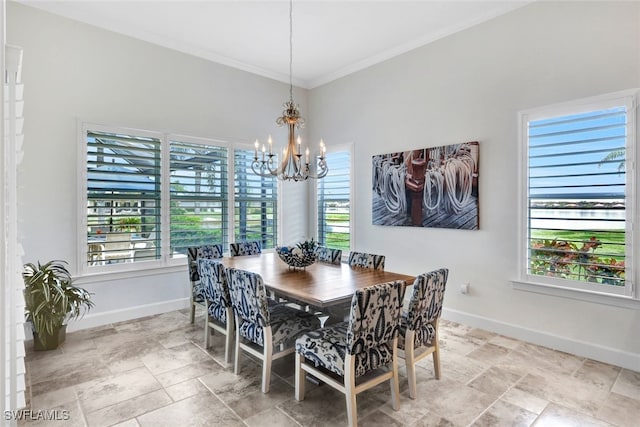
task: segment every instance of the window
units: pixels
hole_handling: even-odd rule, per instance
[[[561,287],[617,295],[632,296],[633,286],[632,219],[635,196],[633,158],[635,142],[635,94],[626,93],[544,108],[521,114],[525,159],[524,197],[523,258],[524,280]]]
[[[263,178],[253,173],[251,166],[254,156],[254,150],[235,150],[234,159],[235,180],[234,209],[234,233],[235,241],[260,241],[263,249],[276,247],[277,225],[276,221],[277,215],[277,181],[275,177]]]
[[[351,184],[351,150],[327,152],[327,162],[329,166],[329,171],[326,177],[317,181],[318,211],[318,240],[319,244],[335,249],[342,249],[344,253],[350,250]]]
[[[191,142],[171,140],[169,144],[170,150],[170,239],[172,256],[185,255],[188,247],[198,246],[213,242],[222,243],[224,249],[228,246],[227,222],[228,200],[227,192],[228,188],[227,147]]]
[[[149,268],[181,264],[186,257],[186,247],[220,242],[226,249],[230,241],[260,240],[263,248],[274,248],[277,241],[277,182],[275,178],[260,178],[253,173],[250,166],[254,154],[252,150],[209,139],[167,135],[162,133],[84,124],[81,138],[84,147],[81,160],[84,168],[80,191],[82,197],[80,217],[82,225],[78,245],[80,273],[117,271],[129,271],[138,269],[141,261]]]
[[[148,259],[158,259],[160,255],[160,243],[157,236],[153,231],[159,229],[161,208],[160,155],[161,140],[156,136],[150,136],[94,131],[88,131],[86,135],[87,151],[86,171],[87,175],[86,209],[87,231],[85,246],[85,262],[91,265],[124,263],[135,261],[135,248],[149,247],[154,249],[143,256]]]

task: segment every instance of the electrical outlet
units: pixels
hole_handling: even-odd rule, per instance
[[[469,282],[466,282],[462,284],[461,283],[460,290],[462,294],[467,294],[469,293],[469,289],[470,285]]]

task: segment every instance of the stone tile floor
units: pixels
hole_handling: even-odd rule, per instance
[[[243,353],[241,374],[235,376],[231,367],[224,364],[224,345],[221,335],[214,336],[211,349],[203,349],[203,313],[190,325],[187,309],[71,333],[60,349],[44,352],[27,351],[28,404],[33,414],[46,413],[66,420],[33,420],[19,422],[21,426],[205,426],[334,426],[347,425],[344,396],[325,385],[317,386],[307,383],[306,399],[301,403],[294,400],[293,357],[282,358],[274,364],[270,393],[265,395],[260,392],[260,364]],[[388,382],[358,395],[359,424],[363,426],[600,426],[640,426],[640,373],[527,343],[445,320],[440,324],[442,371],[442,380],[434,380],[431,357],[424,359],[418,372],[418,398],[412,401],[408,396],[404,362],[400,360],[401,410],[396,412],[391,408]]]

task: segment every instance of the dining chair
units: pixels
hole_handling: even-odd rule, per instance
[[[206,245],[187,248],[188,271],[191,288],[190,304],[191,310],[190,321],[194,324],[195,314],[196,305],[206,306],[206,300],[198,269],[197,260],[199,258],[213,259],[222,258],[223,254],[221,244],[214,244],[212,245]]]
[[[105,245],[101,243],[89,243],[88,246],[88,253],[87,251],[89,265],[103,265],[105,261],[104,253],[105,249]]]
[[[205,322],[205,349],[209,347],[210,334],[212,329],[221,333],[226,336],[225,347],[225,363],[231,363],[231,357],[232,343],[234,335],[234,318],[226,275],[225,267],[222,263],[214,259],[198,258],[197,261],[200,277],[207,303],[207,319]]]
[[[338,249],[333,249],[322,246],[318,246],[315,251],[317,257],[317,261],[326,263],[339,265],[341,263],[342,255],[342,250]]]
[[[296,340],[295,371],[295,398],[299,401],[304,399],[305,391],[305,371],[339,391],[345,394],[349,426],[357,426],[357,414],[356,395],[389,379],[391,390],[393,410],[400,410],[397,353],[397,346],[400,317],[405,281],[392,281],[357,290],[352,298],[349,320],[332,326],[305,333]],[[366,378],[361,378],[366,374],[372,374]],[[334,373],[342,378],[336,379]],[[358,384],[356,379],[362,379]]]
[[[238,256],[255,255],[261,253],[261,245],[259,241],[248,241],[242,242],[230,243],[229,247],[231,256]]]
[[[403,308],[400,323],[400,334],[397,347],[402,351],[400,356],[405,358],[409,388],[409,395],[413,400],[416,396],[416,376],[415,365],[421,360],[431,354],[433,359],[435,378],[439,380],[441,374],[438,335],[438,324],[442,310],[444,294],[448,275],[448,269],[443,268],[417,276],[413,285],[413,289],[406,312]],[[416,350],[424,350],[420,354],[416,355]]]
[[[106,263],[110,263],[114,261],[132,262],[134,258],[133,247],[131,239],[132,239],[131,233],[123,233],[118,232],[114,233],[107,233],[105,237],[103,256]]]
[[[352,267],[368,268],[376,270],[384,270],[385,266],[385,255],[378,255],[359,252],[351,251],[349,257],[348,264]]]
[[[283,304],[269,305],[262,277],[258,274],[239,269],[227,268],[227,277],[233,309],[235,317],[236,331],[234,373],[238,374],[240,370],[239,358],[241,349],[256,357],[262,361],[262,393],[269,393],[272,361],[292,353],[294,349],[293,345],[297,337],[304,332],[320,327],[320,322],[316,317],[308,313],[300,311]],[[244,338],[248,343],[242,342]]]

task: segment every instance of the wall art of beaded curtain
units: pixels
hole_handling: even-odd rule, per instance
[[[401,226],[413,226],[477,230],[479,226],[478,187],[479,143],[475,141],[372,156],[372,221],[374,225]]]

